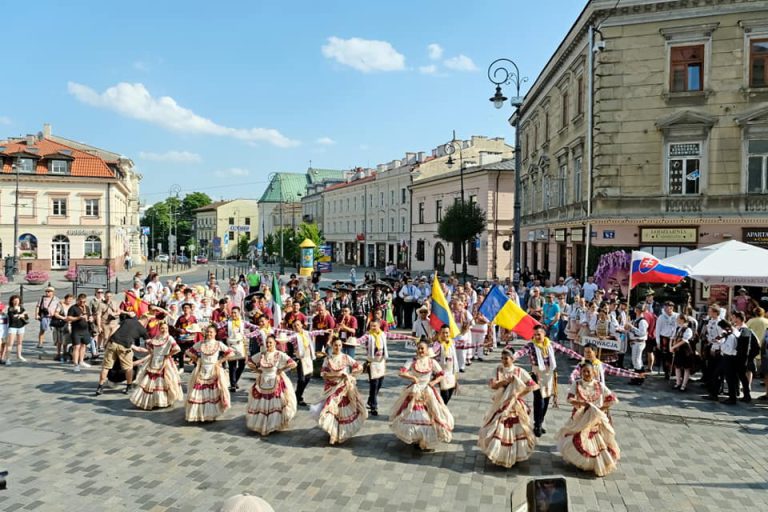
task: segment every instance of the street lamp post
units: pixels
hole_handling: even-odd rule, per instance
[[[460,181],[460,198],[462,209],[465,204],[464,175],[465,166],[463,160],[462,142],[455,139],[455,131],[452,141],[444,145],[444,149],[448,157],[446,164],[449,169],[455,164],[452,156],[456,151],[457,144],[459,149]],[[462,261],[462,273],[464,282],[466,282],[467,276],[466,245],[466,241],[462,241],[461,245]]]
[[[285,267],[284,266],[284,244],[283,221],[283,198],[282,175],[278,173],[273,173],[269,175],[270,187],[276,178],[279,185],[279,200],[278,204],[279,210],[280,234],[280,275],[284,274]]]
[[[528,81],[527,77],[521,77],[518,66],[511,59],[501,58],[492,62],[488,69],[488,77],[491,82],[496,85],[495,94],[489,99],[497,109],[501,109],[508,98],[503,95],[501,85],[510,84],[515,88],[515,95],[509,102],[515,108],[512,123],[515,128],[515,193],[513,210],[514,218],[514,224],[513,231],[514,235],[513,258],[515,272],[513,282],[518,283],[521,273],[521,200],[520,196],[521,188],[521,165],[520,142],[520,111],[522,104],[520,93],[521,83]]]
[[[17,163],[12,165],[15,175],[15,190],[14,213],[14,226],[13,259],[11,269],[11,278],[14,278],[18,270],[18,247],[19,243],[18,239],[19,235],[18,232],[19,218],[18,214],[19,202],[19,164]]]

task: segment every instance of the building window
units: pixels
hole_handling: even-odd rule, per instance
[[[67,200],[63,198],[52,199],[52,215],[57,216],[67,216]]]
[[[404,204],[408,201],[407,200],[406,188],[401,188],[401,203]]]
[[[395,192],[394,190],[390,190],[390,204],[393,205],[395,204]]]
[[[424,202],[419,202],[418,211],[418,224],[423,224],[424,222],[424,218],[425,206]]]
[[[29,158],[16,158],[16,165],[19,173],[32,173],[35,171],[36,163],[35,159]]]
[[[704,70],[704,44],[697,45],[677,46],[670,48],[670,92],[680,92],[699,91],[703,90]]]
[[[752,39],[750,42],[750,87],[760,88],[761,87],[768,87],[768,39]]]
[[[384,233],[384,219],[382,218],[380,218],[380,233]]]
[[[401,232],[404,233],[406,232],[406,219],[405,217],[401,217]]]
[[[478,203],[477,202],[477,196],[473,194],[469,196],[469,203],[470,205]]]
[[[346,232],[349,233],[351,232],[350,227],[350,222],[348,219],[346,222]]]
[[[229,234],[228,238],[230,243],[235,243],[236,241],[236,239],[235,232],[231,231],[229,231]]]
[[[561,102],[561,127],[563,128],[567,127],[569,119],[568,116],[568,109],[569,95],[567,91],[562,93]]]
[[[548,111],[544,113],[544,141],[545,145],[548,142],[549,138],[549,113]]]
[[[443,207],[442,200],[436,200],[436,222],[440,222],[442,219],[442,209]]]
[[[102,244],[101,239],[97,236],[88,236],[85,241],[85,258],[102,258]]]
[[[567,199],[567,163],[562,163],[559,168],[558,184],[557,191],[557,206],[562,207],[566,205]]]
[[[424,261],[425,259],[425,241],[423,240],[419,240],[417,241],[416,250],[416,260],[419,261]]]
[[[251,224],[251,218],[249,217],[247,217],[244,219],[245,225],[250,226]]]
[[[233,217],[229,217],[228,220],[228,224],[230,225],[234,225],[235,223],[235,218]]]
[[[583,157],[579,156],[574,159],[574,173],[573,194],[573,198],[574,202],[580,202],[582,199],[582,175]]]
[[[369,219],[369,232],[373,232],[373,219]]]
[[[85,215],[91,217],[99,217],[99,199],[85,199]]]
[[[521,188],[520,192],[521,198],[521,211],[523,214],[528,213],[528,209],[527,190],[528,186],[527,184],[527,180],[521,180]]]
[[[452,246],[452,255],[451,257],[453,262],[457,264],[461,264],[462,260],[462,245],[459,243],[453,243]]]
[[[544,175],[542,178],[542,200],[543,210],[547,210],[550,208],[551,186],[551,180]]]
[[[380,193],[380,206],[384,207],[384,193],[382,190]]]
[[[576,114],[579,115],[583,114],[584,102],[584,78],[582,74],[577,80],[577,87],[576,110]]]
[[[528,131],[526,131],[525,136],[525,142],[524,155],[526,159],[529,155],[529,151],[530,147],[529,142],[529,135]]]
[[[373,207],[373,194],[370,194],[369,197],[369,204],[370,202],[369,206],[372,207]]]
[[[49,165],[49,169],[52,174],[69,174],[69,162],[66,160],[51,160]]]
[[[768,193],[768,140],[748,140],[748,158],[747,181],[747,193],[754,194],[752,193],[763,194]]]
[[[534,154],[537,150],[539,146],[539,124],[538,122],[534,124],[533,149]]]
[[[395,219],[396,218],[392,217],[390,219],[390,233],[394,233],[395,231]]]
[[[668,147],[668,180],[669,194],[674,195],[682,195],[699,194],[700,190],[701,172],[701,143],[670,143]]]
[[[349,212],[350,210],[350,201],[348,197],[346,200],[346,211]]]
[[[478,246],[480,242],[478,239],[474,239],[469,242],[467,258],[468,262],[468,265],[477,266],[478,264]]]

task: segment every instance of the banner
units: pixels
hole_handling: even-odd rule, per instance
[[[602,339],[594,337],[586,336],[581,336],[578,343],[583,346],[588,344],[592,344],[599,349],[618,351],[620,348],[620,341],[613,339]]]

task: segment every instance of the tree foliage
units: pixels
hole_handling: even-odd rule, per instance
[[[177,249],[183,245],[188,246],[191,240],[195,246],[199,245],[198,240],[193,240],[194,234],[193,228],[195,216],[194,210],[211,203],[211,199],[207,194],[200,192],[193,192],[180,199],[176,197],[170,197],[149,207],[141,220],[141,225],[150,227],[151,231],[150,238],[150,244],[154,241],[153,248],[157,247],[158,243],[162,245],[161,252],[166,254],[169,250],[168,237],[172,220],[176,223]]]
[[[322,233],[316,223],[302,223],[295,229],[286,226],[283,230],[277,229],[272,233],[265,236],[264,245],[265,255],[279,257],[280,251],[280,235],[282,230],[283,240],[283,252],[286,263],[292,263],[297,265],[300,260],[300,244],[306,239],[310,239],[319,247],[324,241]],[[315,253],[316,258],[318,254],[317,247]]]
[[[249,238],[247,234],[242,234],[239,239],[237,248],[240,259],[247,259],[250,247],[250,242]]]
[[[461,244],[472,240],[478,236],[485,230],[486,224],[486,214],[476,203],[462,202],[457,202],[447,208],[438,226],[438,236],[447,242]]]

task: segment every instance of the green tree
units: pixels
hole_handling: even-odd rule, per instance
[[[240,236],[238,243],[238,254],[241,259],[247,259],[249,250],[249,245],[250,241],[247,233]]]
[[[297,228],[297,233],[299,240],[299,244],[306,239],[308,239],[314,242],[316,246],[315,251],[314,249],[316,259],[319,255],[319,247],[324,241],[323,234],[316,223],[303,223]]]
[[[265,255],[272,256],[279,253],[279,240],[274,233],[270,233],[265,236],[264,241],[264,246],[263,250]]]
[[[459,201],[447,208],[438,227],[438,237],[448,242],[456,244],[461,244],[462,252],[462,272],[465,281],[467,272],[466,243],[471,241],[477,237],[485,230],[486,224],[486,219],[485,212],[475,203],[465,202],[463,203]]]
[[[160,253],[167,253],[168,247],[168,239],[170,220],[170,210],[165,201],[154,204],[148,208],[141,220],[141,225],[150,227],[150,235],[148,241],[150,245],[150,255],[156,255]],[[159,243],[161,250],[156,249]]]
[[[211,203],[211,199],[207,194],[200,192],[193,192],[180,199],[176,197],[170,197],[149,207],[141,221],[141,225],[151,227],[150,242],[155,250],[159,242],[161,246],[161,252],[165,253],[169,252],[168,237],[171,231],[171,224],[174,223],[177,240],[177,248],[183,245],[188,245],[191,240],[195,246],[199,244],[197,240],[193,240],[194,234],[193,228],[195,216],[194,210]]]

